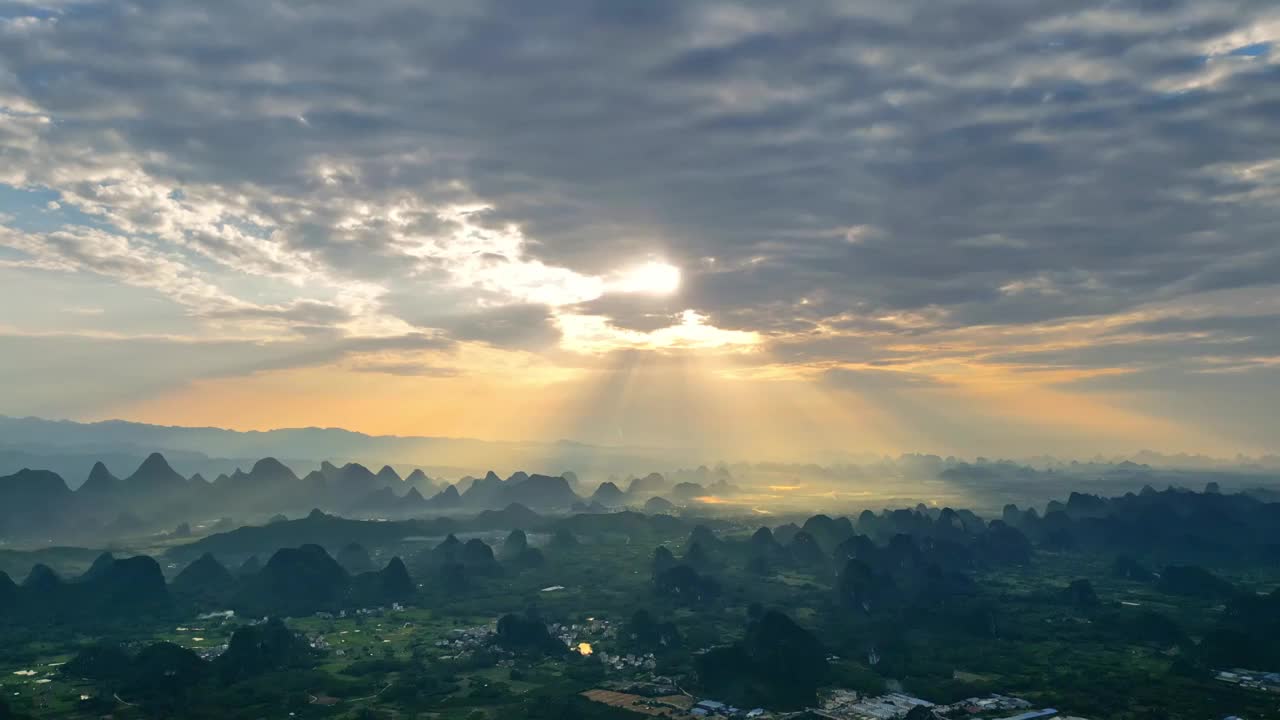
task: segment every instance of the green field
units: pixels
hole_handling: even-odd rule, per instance
[[[468,719],[537,716],[555,698],[567,698],[605,682],[649,678],[651,671],[606,669],[594,658],[506,657],[481,644],[463,649],[438,646],[468,628],[491,627],[503,614],[532,610],[550,622],[622,626],[639,607],[677,623],[684,645],[659,657],[657,672],[696,685],[693,660],[698,652],[741,637],[752,603],[780,608],[804,627],[814,629],[834,657],[829,685],[877,693],[891,684],[940,703],[992,692],[1013,694],[1092,718],[1202,718],[1234,713],[1250,718],[1280,717],[1280,696],[1242,689],[1178,670],[1180,649],[1124,640],[1116,632],[1140,612],[1153,609],[1180,624],[1194,640],[1213,623],[1222,606],[1210,601],[1162,594],[1149,585],[1110,577],[1108,560],[1071,553],[1040,552],[1031,566],[981,570],[973,576],[980,595],[961,604],[870,619],[835,603],[831,569],[785,569],[763,576],[747,572],[730,557],[709,570],[720,580],[722,596],[708,606],[679,606],[655,595],[649,573],[653,548],[663,542],[680,555],[685,538],[653,536],[626,542],[594,542],[548,551],[546,567],[471,580],[465,589],[446,590],[424,577],[419,599],[404,609],[336,617],[311,616],[287,620],[290,627],[324,647],[312,670],[267,675],[257,681],[209,690],[205,697],[220,708],[217,717],[419,717]],[[57,669],[97,636],[55,631],[33,636],[13,634],[0,657],[0,686],[13,709],[48,718],[145,717],[147,711],[90,683],[65,679]],[[160,639],[202,652],[225,644],[245,619],[185,619],[160,626],[143,623],[114,627],[102,637],[134,647]],[[1053,600],[1072,579],[1090,578],[1101,601],[1099,608],[1083,613]],[[1262,590],[1280,583],[1280,574],[1252,567],[1229,577]],[[962,622],[971,608],[994,608],[994,629],[977,631]],[[591,642],[596,654],[620,651],[618,639],[583,631],[579,639]],[[595,705],[586,712],[617,713]]]

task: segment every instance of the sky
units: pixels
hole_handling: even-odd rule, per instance
[[[0,0],[0,414],[254,429],[330,425],[373,433],[706,448],[730,459],[829,459],[846,453],[924,451],[966,456],[1168,451],[1256,454],[1280,450],[1280,4],[1269,1],[1178,0],[1047,2],[1020,0],[777,2],[374,0],[364,2]]]

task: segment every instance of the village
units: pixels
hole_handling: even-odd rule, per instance
[[[767,720],[817,716],[831,720],[903,720],[918,708],[927,709],[933,718],[987,720],[1086,720],[1051,708],[1035,709],[1032,703],[1020,698],[997,694],[981,697],[973,697],[954,703],[942,705],[899,692],[867,697],[851,690],[831,690],[821,696],[818,706],[795,712],[774,712],[764,708],[741,708],[710,698],[697,698],[684,692],[671,679],[658,677],[648,681],[615,682],[584,692],[583,696],[593,701],[650,716],[672,718],[705,718],[729,720]]]
[[[653,654],[618,653],[609,649],[618,641],[618,624],[606,618],[587,617],[576,623],[550,623],[547,632],[572,652],[598,660],[608,672],[622,676],[580,694],[589,700],[653,717],[746,720],[815,716],[832,720],[903,720],[916,708],[925,708],[938,718],[984,720],[1086,720],[1051,708],[1036,709],[1028,700],[1000,694],[968,698],[951,704],[938,704],[900,691],[871,696],[845,689],[832,689],[821,694],[817,706],[798,712],[776,712],[762,707],[742,708],[708,697],[698,697],[683,690],[675,679],[654,674],[658,662]],[[500,668],[514,665],[515,654],[498,646],[497,619],[485,623],[448,628],[432,645],[440,651],[439,660],[462,659],[480,651],[497,653]],[[350,627],[330,633],[306,632],[309,647],[342,658],[349,657],[349,634],[362,634],[361,627]],[[1217,679],[1247,687],[1280,692],[1280,674],[1238,670],[1218,672]],[[394,613],[405,613],[405,608],[396,603],[390,607],[365,608],[332,614],[318,613],[316,620],[329,622],[356,619],[379,619]],[[217,645],[192,647],[203,657],[210,659],[227,650],[225,642]],[[230,612],[201,615],[200,619],[218,626],[235,618]],[[413,635],[416,625],[406,620],[400,630]],[[203,627],[183,626],[175,630],[187,633],[203,631]],[[368,629],[372,634],[385,631],[382,622]],[[251,619],[248,624],[261,624],[265,619]],[[360,654],[373,655],[366,647]],[[205,638],[191,637],[194,642]]]
[[[1221,682],[1237,685],[1244,688],[1275,693],[1280,693],[1280,672],[1262,672],[1236,668],[1231,670],[1220,670],[1215,675],[1215,679]]]

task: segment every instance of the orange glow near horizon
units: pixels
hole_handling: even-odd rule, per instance
[[[1055,384],[1058,379],[992,366],[971,365],[919,368],[916,374],[933,379],[929,385],[859,389],[834,386],[823,381],[823,368],[772,365],[766,357],[698,351],[665,352],[633,350],[565,362],[478,346],[467,346],[454,359],[464,372],[415,374],[379,371],[379,363],[399,360],[366,357],[334,364],[196,381],[175,390],[111,409],[101,415],[169,425],[214,426],[238,430],[264,430],[283,427],[335,426],[372,434],[474,438],[484,440],[545,442],[566,439],[601,445],[699,449],[708,457],[735,460],[827,460],[860,453],[932,452],[962,456],[980,454],[994,441],[1052,452],[1093,452],[1169,446],[1209,450],[1230,445],[1113,397],[1070,392]],[[803,486],[783,483],[772,488],[780,493],[801,490]]]

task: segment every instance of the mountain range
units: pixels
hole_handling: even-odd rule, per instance
[[[349,516],[390,519],[482,511],[535,511],[602,510],[640,504],[661,490],[679,490],[680,499],[690,499],[711,491],[688,481],[673,489],[657,472],[633,481],[625,494],[612,481],[599,485],[588,502],[575,490],[573,473],[556,476],[519,471],[504,479],[491,471],[481,478],[466,478],[455,484],[443,485],[417,469],[403,477],[387,464],[376,472],[356,462],[338,466],[324,460],[317,469],[300,478],[286,465],[271,456],[254,462],[248,472],[238,468],[209,480],[199,474],[184,478],[160,453],[150,453],[131,474],[119,478],[103,462],[96,462],[75,489],[55,472],[25,468],[0,479],[0,540],[45,543],[130,536],[168,530],[176,537],[189,536],[191,523],[210,523],[220,518],[254,519],[324,510]],[[733,489],[722,479],[711,487],[726,494]]]
[[[74,623],[87,627],[138,616],[159,617],[171,614],[180,607],[185,611],[219,610],[228,606],[249,617],[272,615],[298,616],[328,610],[387,605],[409,599],[417,590],[404,563],[395,556],[382,568],[353,573],[345,569],[319,545],[310,544],[276,550],[258,571],[236,578],[211,553],[202,554],[167,584],[157,561],[147,555],[118,559],[107,553],[100,555],[90,568],[78,577],[63,578],[47,565],[36,564],[20,584],[0,571],[0,617],[26,623]]]

